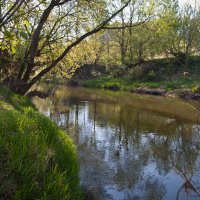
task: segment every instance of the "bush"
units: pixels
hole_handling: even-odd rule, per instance
[[[141,66],[137,66],[133,68],[131,68],[128,72],[128,78],[135,80],[137,80],[141,78],[143,74],[143,68]]]
[[[192,88],[193,92],[200,92],[200,86],[195,86],[193,87]]]
[[[115,65],[117,66],[109,66],[108,69],[107,73],[114,77],[124,76],[127,72],[127,70],[125,66]]]
[[[150,81],[156,81],[156,72],[155,74],[154,70],[153,70],[149,71],[149,72],[147,76],[147,80]]]
[[[105,89],[116,90],[120,90],[121,87],[119,83],[114,83],[110,82],[112,83],[107,83],[104,87]]]

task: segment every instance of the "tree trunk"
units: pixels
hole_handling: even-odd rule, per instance
[[[138,64],[141,64],[143,61],[143,51],[141,43],[139,46],[138,53]]]
[[[40,38],[40,34],[44,25],[48,18],[55,5],[53,2],[55,1],[51,1],[50,5],[47,8],[43,13],[41,17],[40,21],[35,31],[31,40],[29,51],[29,54],[27,62],[27,68],[25,74],[23,78],[23,81],[27,82],[29,80],[31,72],[34,67],[34,62],[35,58],[38,48],[38,46]]]
[[[20,79],[15,79],[15,80],[11,78],[6,79],[3,83],[3,84],[7,85],[10,89],[12,91],[19,94],[24,95],[26,94],[29,89],[30,89],[31,85],[25,82]]]

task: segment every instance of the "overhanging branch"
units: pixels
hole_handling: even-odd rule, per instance
[[[46,68],[43,70],[29,82],[29,85],[30,87],[38,81],[41,77],[47,73],[57,65],[71,50],[71,49],[79,44],[85,39],[90,36],[102,30],[109,21],[110,21],[126,8],[131,1],[132,0],[129,0],[126,4],[113,14],[108,18],[106,19],[100,24],[97,27],[90,31],[86,33],[80,37],[66,48],[60,56],[55,60]]]
[[[113,27],[104,27],[101,29],[106,30],[117,30],[121,29],[132,28],[143,24],[146,23],[147,20],[144,20],[144,21],[130,25],[119,26]]]

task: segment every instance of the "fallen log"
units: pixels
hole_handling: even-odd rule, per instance
[[[159,95],[164,96],[165,95],[167,91],[164,89],[159,88],[155,89],[149,88],[143,87],[145,88],[139,88],[134,90],[135,93],[144,94],[155,95]]]

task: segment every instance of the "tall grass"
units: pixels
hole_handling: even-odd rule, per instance
[[[79,178],[78,174],[79,170],[77,159],[76,150],[72,142],[65,132],[61,131],[52,121],[36,111],[29,99],[12,93],[5,88],[0,87],[0,94],[1,97],[0,102],[0,197],[3,199],[17,199],[15,200],[35,199],[70,200],[81,199],[81,190],[79,184]]]

